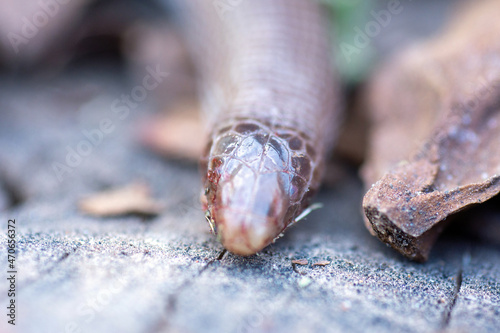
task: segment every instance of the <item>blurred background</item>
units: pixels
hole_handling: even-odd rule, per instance
[[[20,332],[194,332],[199,330],[236,332],[267,331],[396,331],[429,332],[448,327],[453,331],[497,331],[500,317],[499,224],[493,221],[499,216],[470,211],[469,222],[443,238],[425,265],[411,263],[370,235],[363,224],[360,201],[365,190],[356,172],[363,161],[368,125],[362,105],[363,87],[378,66],[408,45],[437,34],[463,1],[445,0],[398,1],[402,9],[376,35],[356,46],[354,39],[367,22],[376,20],[372,13],[387,8],[389,0],[321,0],[331,22],[332,50],[336,67],[342,77],[347,100],[346,121],[336,151],[333,175],[317,199],[325,206],[291,229],[284,238],[255,257],[242,258],[225,253],[209,231],[199,204],[200,179],[196,162],[204,130],[190,122],[198,113],[197,77],[178,27],[179,17],[166,0],[50,0],[28,1],[0,0],[0,216],[19,219],[19,244]],[[138,181],[149,185],[151,196],[162,203],[162,210],[136,216],[90,217],[78,211],[77,202],[88,195]],[[290,260],[307,258],[312,262],[327,260],[332,264],[326,267],[290,265]],[[450,319],[451,301],[456,299],[456,280],[464,272],[462,294]],[[12,330],[1,320],[0,332]],[[465,257],[470,268],[462,268]],[[115,292],[115,286],[126,286]]]
[[[61,72],[106,65],[119,70],[125,70],[134,65],[139,66],[149,61],[170,59],[174,49],[181,48],[174,39],[176,14],[168,0],[126,1],[108,0],[47,0],[19,2],[3,0],[0,20],[1,38],[1,61],[4,72],[49,78]],[[369,41],[350,57],[337,57],[338,67],[348,82],[361,82],[378,59],[387,57],[397,48],[401,48],[417,39],[431,35],[445,23],[451,11],[463,1],[424,1],[415,4],[410,1],[397,1],[404,13],[390,17],[376,36],[370,36]],[[334,53],[342,54],[340,44],[345,43],[351,45],[359,29],[364,30],[364,24],[375,18],[371,10],[378,11],[387,7],[387,1],[333,0],[321,0],[330,14],[335,45]]]
[[[196,90],[196,74],[183,43],[182,35],[177,28],[179,18],[168,1],[68,0],[13,1],[2,0],[0,16],[0,101],[2,108],[0,123],[3,129],[0,139],[4,144],[0,176],[5,187],[13,189],[10,201],[29,196],[29,190],[24,189],[14,163],[19,146],[12,139],[24,132],[24,139],[36,135],[32,154],[58,154],[59,158],[53,158],[51,175],[44,175],[46,189],[61,186],[60,173],[70,177],[73,173],[59,165],[71,152],[71,148],[50,146],[42,138],[51,136],[63,138],[69,122],[84,140],[83,130],[90,131],[104,115],[120,128],[129,128],[131,133],[140,132],[138,136],[146,146],[173,157],[193,158],[193,151],[184,156],[183,151],[189,151],[191,145],[176,139],[175,128],[193,133],[193,142],[202,141],[201,129],[180,123],[168,124],[172,119],[150,118],[155,114],[197,113],[198,109]],[[455,9],[459,1],[400,1],[401,14],[392,16],[379,33],[356,46],[353,40],[367,22],[377,19],[372,12],[388,7],[385,1],[335,0],[322,0],[331,22],[332,50],[336,62],[335,66],[342,76],[348,100],[347,121],[337,150],[340,156],[356,166],[362,163],[368,125],[358,102],[361,98],[358,92],[377,64],[411,43],[436,33]],[[168,78],[150,90],[140,103],[127,102],[124,95],[142,82],[153,69],[168,74]],[[165,138],[161,132],[173,132]]]

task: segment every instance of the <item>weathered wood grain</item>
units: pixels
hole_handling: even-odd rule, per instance
[[[259,255],[244,258],[225,253],[209,232],[198,204],[200,184],[196,167],[165,160],[146,151],[136,144],[131,128],[135,117],[149,109],[145,103],[125,121],[116,121],[116,129],[60,183],[54,175],[50,164],[64,159],[67,145],[73,146],[84,138],[81,130],[92,128],[103,118],[116,93],[130,89],[100,79],[93,82],[101,92],[86,102],[75,102],[64,110],[49,90],[39,86],[11,89],[9,83],[2,83],[3,120],[0,126],[0,163],[24,197],[22,204],[0,213],[0,221],[15,217],[18,222],[19,309],[17,326],[13,329],[2,319],[0,326],[2,332],[230,332],[349,331],[360,332],[368,330],[388,331],[430,332],[449,327],[455,330],[494,332],[500,327],[500,252],[498,247],[471,240],[449,238],[440,243],[430,261],[424,265],[410,263],[369,235],[364,228],[359,207],[362,194],[362,186],[355,176],[349,176],[337,185],[335,190],[324,191],[317,199],[326,206],[291,229],[288,234]],[[80,215],[76,205],[79,198],[101,189],[129,183],[139,178],[152,186],[154,197],[163,201],[168,207],[159,217],[147,220],[140,217],[98,218]],[[292,268],[293,259],[308,259],[309,265]],[[327,259],[331,264],[313,268],[312,263]],[[461,271],[462,287],[457,288],[456,280]],[[64,91],[71,96],[72,87],[65,84]],[[7,297],[2,291],[0,303],[5,304]],[[6,281],[2,280],[0,290],[6,290]]]
[[[451,331],[498,332],[500,325],[500,250],[497,245],[474,238],[450,236],[439,242],[430,260],[424,265],[409,262],[368,234],[363,225],[360,209],[363,185],[354,175],[346,176],[333,190],[323,191],[317,198],[326,205],[292,228],[287,235],[260,255],[244,258],[226,254],[210,234],[199,206],[200,181],[196,167],[165,160],[143,149],[133,138],[134,123],[152,109],[146,100],[124,120],[114,118],[116,129],[60,183],[50,167],[53,162],[63,163],[68,145],[75,147],[85,136],[80,131],[94,129],[104,117],[112,116],[109,105],[121,94],[130,92],[131,87],[118,84],[119,79],[102,76],[91,80],[76,78],[39,85],[7,80],[0,82],[0,168],[23,199],[20,204],[0,213],[0,222],[15,216],[19,223],[19,324],[13,329],[0,319],[0,332],[198,332],[257,332],[324,331],[435,332],[442,329]],[[158,218],[146,220],[140,217],[96,218],[80,215],[76,206],[78,199],[96,191],[129,183],[139,178],[152,186],[154,197],[164,201],[168,206]],[[396,48],[407,36],[401,31],[416,31],[404,25],[413,17],[418,26],[429,33],[431,26],[414,13],[428,13],[439,18],[444,13],[439,1],[402,2],[406,9],[373,41],[388,53],[387,40]],[[5,304],[6,281],[2,277],[0,284],[0,306]],[[293,259],[308,259],[309,265],[292,268]],[[462,267],[462,284],[456,294],[456,278]],[[326,267],[311,267],[320,260],[332,261]],[[419,10],[421,4],[428,4],[433,10]],[[82,97],[81,91],[86,89],[93,93]],[[3,230],[0,248],[5,249]]]

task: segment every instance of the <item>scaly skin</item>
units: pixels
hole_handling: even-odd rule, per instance
[[[236,121],[232,127],[215,135],[215,140],[210,150],[205,185],[205,206],[207,217],[215,233],[219,235],[222,243],[231,252],[242,255],[250,255],[256,253],[269,244],[307,207],[310,199],[318,187],[323,165],[317,165],[317,159],[313,159],[316,153],[305,137],[292,129],[280,129],[260,123],[254,119]]]
[[[225,11],[218,10],[211,1],[180,1],[178,5],[186,10],[186,32],[194,61],[202,75],[205,112],[212,132],[201,166],[204,177],[204,194],[202,199],[208,221],[226,249],[238,255],[251,255],[261,250],[283,232],[308,205],[310,199],[320,184],[325,157],[336,135],[336,114],[341,110],[338,106],[339,87],[331,70],[329,39],[322,15],[322,9],[316,1],[296,0],[244,0]]]

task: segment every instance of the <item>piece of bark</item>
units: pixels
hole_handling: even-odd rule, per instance
[[[151,198],[149,188],[144,184],[140,183],[136,183],[124,187],[101,192],[79,201],[78,206],[81,211],[89,215],[105,217],[106,216],[113,216],[129,214],[158,215],[163,208],[162,204]]]
[[[308,264],[308,260],[306,259],[299,259],[295,260],[292,260],[292,264],[299,265],[306,265]]]
[[[312,264],[313,267],[318,266],[326,266],[330,264],[332,262],[325,260],[321,261],[319,261]]]
[[[471,7],[466,8],[444,35],[434,40],[407,50],[379,72],[371,83],[368,98],[373,125],[368,156],[362,172],[366,186],[371,186],[363,200],[363,208],[367,218],[367,226],[369,230],[408,258],[418,261],[425,261],[437,237],[451,216],[464,209],[492,198],[500,192],[500,73],[500,2],[488,0],[474,3]]]

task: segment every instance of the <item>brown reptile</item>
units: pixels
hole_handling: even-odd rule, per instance
[[[320,185],[326,156],[335,138],[339,96],[339,86],[332,71],[329,40],[321,7],[317,1],[295,0],[250,0],[226,2],[198,1],[179,1],[180,13],[185,13],[186,31],[194,61],[203,77],[204,108],[211,134],[201,161],[204,185],[202,201],[210,227],[226,249],[238,255],[251,255],[261,250],[272,242],[308,207],[310,200]]]
[[[201,89],[207,124],[211,134],[202,162],[204,185],[203,204],[209,224],[228,250],[241,255],[248,255],[258,252],[273,241],[303,212],[320,183],[325,159],[335,137],[338,112],[339,86],[332,71],[329,39],[321,5],[317,0],[159,0],[155,2],[174,10],[179,19],[194,61],[202,78]],[[64,51],[65,43],[54,43],[60,37],[71,46],[78,30],[77,23],[67,28],[68,22],[56,18],[71,17],[77,20],[82,9],[101,2],[89,0],[76,0],[71,6],[58,5],[57,9],[64,13],[54,17],[33,42],[16,44],[23,52],[11,55],[12,59],[20,63],[30,63],[29,55],[41,59],[59,59],[53,55]],[[120,19],[119,11],[113,13],[103,25],[107,29],[119,29],[128,23],[127,18],[135,16],[129,11]],[[44,56],[40,56],[35,41],[43,41],[41,49]],[[23,7],[13,1],[10,5],[21,13]],[[88,21],[94,20],[90,14]]]

